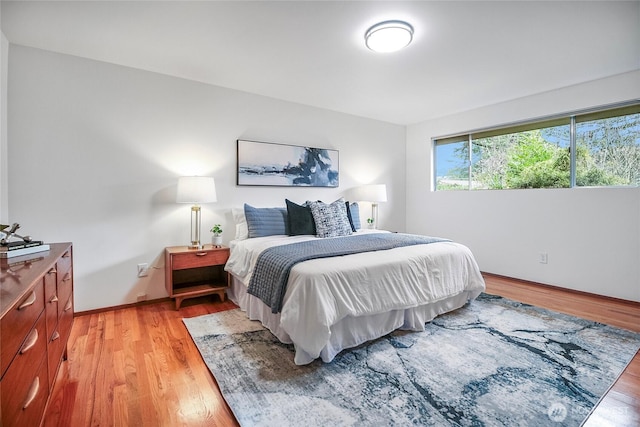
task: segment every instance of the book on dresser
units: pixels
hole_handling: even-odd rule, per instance
[[[26,248],[42,245],[45,242],[41,241],[16,241],[12,242],[5,243],[0,245],[0,251],[9,251]]]
[[[50,245],[45,244],[41,241],[34,241],[30,242],[10,242],[4,245],[0,245],[0,258],[8,258],[40,252],[47,251],[50,249]]]

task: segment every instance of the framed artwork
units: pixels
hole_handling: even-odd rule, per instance
[[[339,187],[339,152],[335,150],[243,140],[237,140],[237,184],[245,186],[297,186],[320,187]]]

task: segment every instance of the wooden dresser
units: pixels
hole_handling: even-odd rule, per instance
[[[40,425],[60,364],[66,357],[66,348],[73,321],[73,286],[72,243],[56,243],[50,245],[49,251],[0,260],[0,425],[4,427]]]

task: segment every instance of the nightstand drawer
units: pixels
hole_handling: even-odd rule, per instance
[[[214,265],[224,265],[229,257],[229,249],[220,249],[222,250],[208,251],[195,251],[191,253],[172,254],[172,266],[173,270],[177,270],[211,266]]]

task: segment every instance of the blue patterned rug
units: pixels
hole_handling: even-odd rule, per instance
[[[375,341],[341,353],[329,365],[318,361],[304,367],[293,364],[293,347],[280,342],[256,321],[249,321],[239,309],[183,320],[241,426],[385,426],[389,425],[458,426],[579,426],[640,348],[640,334],[561,314],[483,293],[477,300],[454,312],[439,317],[428,324],[424,332],[397,331]]]

